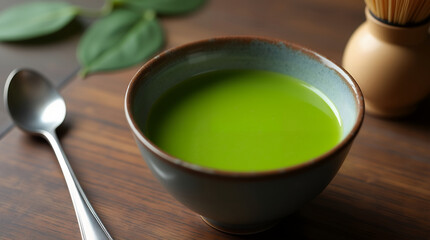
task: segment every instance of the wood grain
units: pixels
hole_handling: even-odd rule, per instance
[[[210,228],[196,215],[171,197],[153,177],[140,155],[126,123],[123,108],[123,100],[126,87],[138,66],[125,70],[91,76],[84,80],[75,77],[62,91],[67,103],[68,113],[65,124],[59,129],[60,138],[73,169],[93,206],[109,231],[115,239],[351,239],[430,239],[430,99],[423,103],[414,115],[401,120],[387,120],[366,116],[363,126],[344,164],[335,178],[323,193],[271,230],[253,236],[236,236],[224,234]],[[166,30],[167,48],[200,39],[223,35],[259,35],[284,39],[309,47],[340,63],[343,49],[350,35],[363,20],[364,3],[360,1],[326,0],[283,1],[210,0],[204,8],[194,14],[185,16],[164,18],[162,22]],[[54,155],[48,144],[42,139],[30,137],[14,127],[0,142],[0,239],[79,239],[80,235],[69,194]],[[55,71],[73,72],[73,64],[65,64]],[[71,55],[68,62],[76,61]],[[44,59],[47,63],[56,59]]]

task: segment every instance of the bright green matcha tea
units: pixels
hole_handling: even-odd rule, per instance
[[[224,70],[205,73],[191,78],[181,83],[162,96],[152,108],[145,131],[151,141],[163,150],[171,155],[188,162],[202,166],[216,169],[232,171],[253,171],[270,170],[299,164],[311,159],[327,151],[339,142],[341,137],[341,121],[334,106],[323,93],[303,81],[278,73],[256,70]]]

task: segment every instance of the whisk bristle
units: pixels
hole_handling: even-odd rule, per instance
[[[371,13],[380,19],[391,24],[400,25],[404,25],[417,24],[429,20],[430,16],[430,0],[364,0]]]

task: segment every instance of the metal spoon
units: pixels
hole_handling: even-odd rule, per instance
[[[51,84],[48,80],[35,71],[24,69],[15,69],[9,76],[6,82],[4,96],[5,105],[16,125],[24,131],[32,134],[41,135],[46,138],[51,145],[57,157],[67,185],[74,207],[77,217],[82,238],[86,240],[95,239],[112,239],[85,195],[69,163],[57,137],[55,130],[64,120],[66,113],[66,108],[65,103],[62,97]]]

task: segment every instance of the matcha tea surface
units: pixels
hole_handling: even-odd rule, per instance
[[[256,70],[222,70],[197,75],[183,82],[166,92],[154,105],[150,112],[147,124],[143,130],[151,141],[167,153],[182,160],[202,166],[226,171],[256,171],[277,169],[302,163],[326,152],[341,140],[341,122],[334,106],[325,95],[307,83],[279,73]]]

